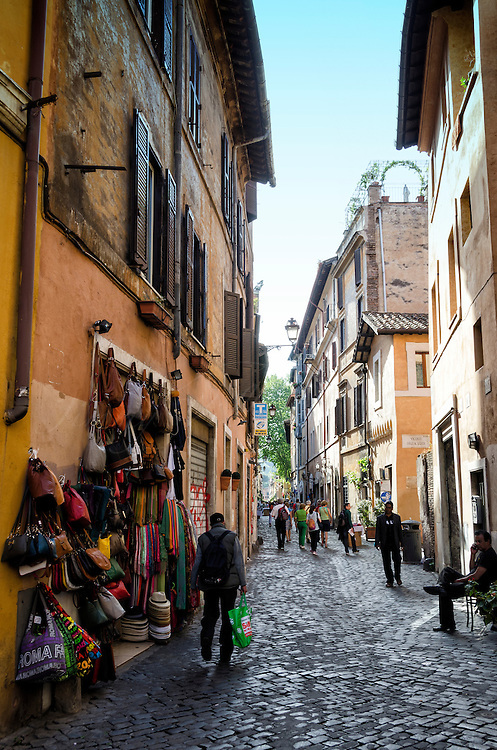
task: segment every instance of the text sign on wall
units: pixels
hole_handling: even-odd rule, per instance
[[[403,434],[402,437],[402,448],[413,448],[424,449],[430,447],[430,435],[407,435]]]
[[[254,403],[254,414],[255,434],[256,436],[267,435],[268,414],[267,409],[268,408],[266,403]]]

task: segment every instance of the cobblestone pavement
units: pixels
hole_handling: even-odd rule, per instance
[[[156,646],[120,670],[117,682],[92,689],[84,698],[83,710],[74,717],[51,712],[1,741],[0,747],[102,750],[113,748],[154,748],[268,750],[295,748],[381,749],[488,750],[497,748],[497,685],[495,681],[497,635],[483,628],[478,618],[473,633],[467,628],[464,605],[456,601],[457,632],[453,635],[431,632],[437,621],[437,600],[424,593],[422,586],[435,580],[434,574],[423,572],[419,566],[403,565],[404,587],[385,588],[380,555],[368,544],[356,555],[347,557],[331,531],[329,549],[318,548],[318,558],[299,548],[295,534],[284,552],[276,550],[276,536],[264,517],[261,522],[264,545],[248,566],[249,602],[253,607],[254,638],[249,649],[236,651],[229,667],[201,661],[199,649],[199,618],[166,646]]]

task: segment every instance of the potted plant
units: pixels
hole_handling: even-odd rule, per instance
[[[475,598],[476,603],[476,607],[486,626],[491,623],[494,625],[497,623],[497,582],[492,583],[488,591],[484,592],[481,591],[477,582],[470,582],[465,587],[466,596]]]
[[[221,490],[224,490],[223,491],[228,489],[230,485],[232,474],[232,472],[228,469],[226,469],[222,471],[220,480]]]
[[[357,505],[359,519],[366,532],[366,539],[374,539],[375,529],[372,510],[373,510],[370,501],[364,500]]]
[[[232,491],[236,491],[238,488],[240,481],[241,477],[240,473],[235,471],[232,475]]]

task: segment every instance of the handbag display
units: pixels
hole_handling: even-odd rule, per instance
[[[103,400],[107,402],[111,408],[117,407],[121,404],[124,398],[124,390],[121,379],[114,360],[114,349],[109,347],[107,357],[107,363],[101,367],[101,375],[103,390]]]
[[[67,671],[63,637],[40,589],[37,588],[34,597],[25,633],[22,639],[17,666],[16,682],[26,681],[39,682],[61,678],[65,676]]]
[[[27,478],[29,490],[33,499],[38,499],[50,496],[55,497],[57,493],[57,487],[58,481],[53,473],[48,468],[45,463],[38,458],[30,458],[28,462],[28,467]]]

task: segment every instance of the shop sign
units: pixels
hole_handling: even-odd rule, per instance
[[[254,416],[255,432],[255,436],[263,436],[267,435],[268,417],[268,408],[266,403],[254,403]]]

